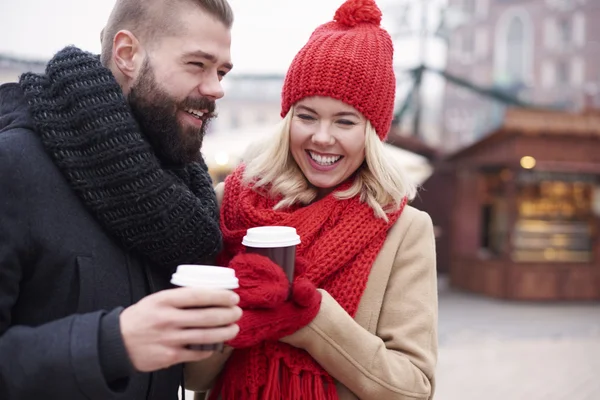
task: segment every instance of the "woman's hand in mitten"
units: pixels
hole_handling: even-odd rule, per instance
[[[239,287],[236,291],[240,297],[240,301],[238,305],[243,309],[262,308],[273,308],[284,302],[287,298],[289,293],[289,282],[282,268],[264,256],[252,253],[240,253],[233,258],[229,263],[229,267],[234,269],[239,282]]]
[[[241,330],[236,337],[227,344],[236,348],[250,347],[266,340],[278,340],[283,337],[290,335],[311,322],[320,311],[321,295],[313,283],[304,278],[295,278],[290,299],[274,308],[258,308],[245,310],[238,324]]]

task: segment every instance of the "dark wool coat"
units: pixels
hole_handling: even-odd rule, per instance
[[[44,150],[33,125],[23,93],[17,84],[0,85],[0,400],[52,399],[63,400],[158,399],[163,400],[176,399],[182,371],[177,367],[151,374],[136,373],[132,369],[120,334],[119,315],[122,309],[152,292],[168,287],[168,274],[162,273],[126,250],[106,233],[83,205]]]

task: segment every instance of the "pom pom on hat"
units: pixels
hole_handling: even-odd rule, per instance
[[[373,0],[347,0],[336,12],[334,18],[335,21],[346,26],[353,27],[361,23],[370,23],[379,26],[382,18],[382,13]]]
[[[374,0],[348,0],[336,11],[334,20],[317,27],[305,45],[296,55],[287,72],[282,91],[281,117],[285,117],[293,105],[304,98],[315,96],[331,97],[352,106],[370,122],[380,139],[385,139],[390,128],[393,115],[396,83],[393,65],[393,44],[390,36],[380,25],[382,14]]]

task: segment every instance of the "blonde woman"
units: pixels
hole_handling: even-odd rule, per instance
[[[280,399],[343,400],[431,399],[434,391],[434,371],[437,355],[437,293],[433,226],[428,215],[407,205],[417,191],[398,167],[384,155],[382,142],[391,126],[395,89],[392,41],[380,26],[381,14],[373,0],[348,0],[337,12],[333,21],[319,27],[295,58],[287,73],[282,96],[282,123],[278,139],[262,148],[217,188],[225,247],[220,262],[235,268],[240,280],[240,305],[244,310],[238,335],[225,350],[204,361],[186,366],[186,383],[189,389],[209,393],[209,398],[227,400]],[[248,228],[267,225],[295,226],[303,242],[297,247],[296,276],[288,299],[289,284],[282,270],[265,257],[245,253],[241,241]]]

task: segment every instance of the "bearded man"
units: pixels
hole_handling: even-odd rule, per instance
[[[0,86],[0,398],[5,400],[48,399],[176,399],[182,376],[181,364],[211,356],[210,352],[193,350],[189,345],[218,343],[233,339],[239,330],[236,322],[241,315],[236,294],[226,291],[171,287],[169,279],[177,265],[210,262],[221,248],[217,203],[208,171],[200,153],[202,139],[215,110],[215,101],[224,95],[220,80],[231,70],[230,47],[233,13],[226,0],[118,0],[102,35],[102,54],[98,56],[68,46],[50,60],[43,75],[25,73],[18,82]]]

